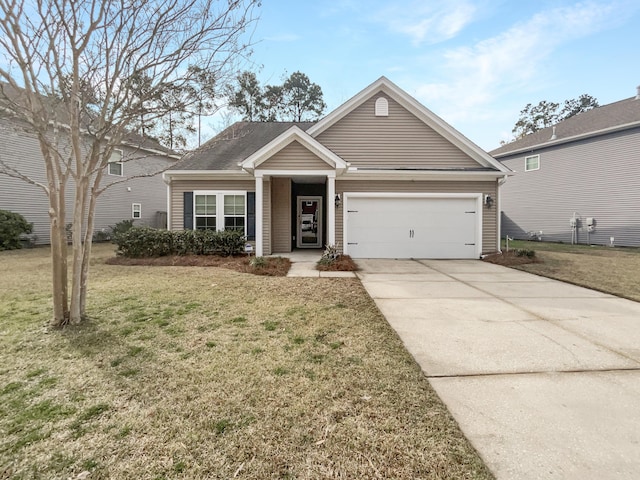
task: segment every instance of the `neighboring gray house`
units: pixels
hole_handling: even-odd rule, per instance
[[[103,185],[119,181],[98,198],[95,215],[95,231],[104,230],[118,222],[127,219],[134,219],[136,224],[158,227],[166,227],[167,188],[162,179],[162,175],[142,177],[138,176],[162,171],[174,163],[179,157],[155,142],[132,135],[116,153],[103,178]],[[38,187],[0,173],[0,209],[20,213],[33,225],[37,244],[48,244],[50,239],[48,208],[48,199],[42,190]],[[36,135],[6,115],[0,115],[0,159],[37,181],[46,183],[46,177],[42,155]],[[67,192],[67,215],[70,223],[72,212],[73,184],[71,180]]]
[[[539,238],[548,241],[583,243],[624,246],[640,246],[640,86],[636,96],[585,112],[492,151],[491,155],[516,173],[502,188],[502,236],[508,235],[516,239]]]

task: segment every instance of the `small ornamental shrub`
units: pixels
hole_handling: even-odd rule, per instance
[[[515,251],[516,256],[521,257],[534,258],[536,254],[534,250],[520,249]]]
[[[111,233],[111,238],[114,239],[119,235],[124,233],[131,229],[134,225],[134,219],[127,219],[121,221],[110,227]]]
[[[170,231],[146,227],[133,227],[123,233],[114,236],[114,242],[117,246],[117,254],[123,256],[131,258],[138,258],[159,257],[171,255],[219,255],[228,256],[241,254],[244,250],[245,238],[241,231],[229,230],[222,231],[204,230]]]
[[[24,234],[30,234],[33,228],[32,224],[28,223],[23,216],[18,213],[16,213],[4,210],[0,210],[0,250],[9,250],[18,249],[22,247],[20,236]]]

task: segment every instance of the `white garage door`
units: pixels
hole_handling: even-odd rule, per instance
[[[361,196],[345,193],[345,251],[354,258],[420,258],[445,259],[478,258],[480,254],[481,222],[480,195],[459,197],[445,196]]]

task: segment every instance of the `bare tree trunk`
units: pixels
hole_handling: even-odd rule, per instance
[[[51,224],[50,232],[51,238],[52,274],[53,316],[50,325],[57,328],[64,326],[67,322],[69,317],[68,304],[67,269],[67,254],[66,233],[64,227],[64,196],[60,202],[61,191],[51,191],[49,195],[50,207],[49,213]],[[62,210],[59,209],[62,204]]]
[[[70,303],[70,314],[69,323],[73,325],[81,323],[82,319],[81,302],[83,261],[85,254],[85,246],[83,240],[83,231],[84,217],[86,210],[86,201],[88,186],[88,179],[84,175],[81,179],[76,179],[76,186],[74,210],[74,220],[72,240],[72,285]]]
[[[82,272],[80,282],[80,313],[82,318],[86,318],[86,305],[87,291],[89,272],[92,243],[92,235],[95,223],[95,209],[99,193],[98,190],[104,170],[99,170],[94,178],[89,200],[87,220],[86,230],[84,238],[84,253],[82,261]]]

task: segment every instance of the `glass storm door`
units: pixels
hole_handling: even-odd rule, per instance
[[[322,248],[322,214],[321,210],[322,204],[322,197],[316,196],[302,196],[297,198],[297,234],[296,236],[298,248]]]

